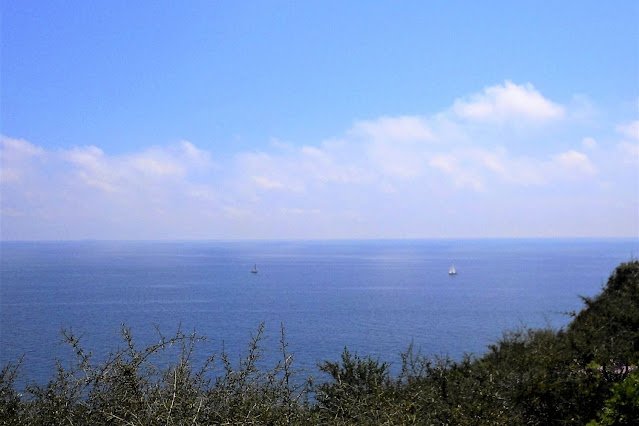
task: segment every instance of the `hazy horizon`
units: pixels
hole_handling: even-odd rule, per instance
[[[46,239],[34,239],[30,240],[6,239],[0,240],[0,243],[77,243],[85,242],[108,243],[222,243],[305,243],[332,243],[365,242],[385,242],[389,243],[398,242],[450,242],[457,241],[461,242],[522,241],[568,242],[627,241],[639,242],[635,236],[606,237],[595,236],[583,237],[573,237],[557,236],[555,237],[447,237],[431,238],[427,237],[421,238],[321,238],[311,239],[297,238],[241,239],[116,239],[91,239],[87,238],[62,240]]]

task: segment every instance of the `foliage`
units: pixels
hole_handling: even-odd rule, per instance
[[[129,329],[122,327],[123,346],[111,354],[105,362],[92,363],[92,355],[81,347],[79,338],[71,332],[63,331],[64,341],[74,349],[76,360],[72,368],[66,369],[58,362],[57,375],[44,386],[34,384],[27,386],[24,396],[18,394],[14,387],[19,365],[7,365],[0,374],[0,423],[8,425],[91,424],[161,425],[180,424],[236,424],[303,423],[308,410],[302,409],[309,386],[292,384],[292,355],[288,355],[282,327],[281,350],[283,357],[274,367],[261,371],[256,367],[262,352],[260,344],[263,338],[263,324],[252,338],[246,353],[235,366],[224,351],[218,357],[210,356],[198,370],[194,368],[193,353],[196,345],[206,339],[193,334],[185,334],[179,328],[174,336],[167,338],[158,331],[159,341],[142,349],[137,348]],[[168,363],[159,355],[178,346],[177,363]]]
[[[347,424],[378,424],[383,423],[382,417],[388,411],[387,406],[392,396],[390,392],[392,388],[387,365],[369,357],[361,358],[356,354],[352,355],[345,348],[340,362],[325,362],[319,365],[319,370],[330,375],[332,381],[323,383],[318,386],[316,398],[318,403],[316,409],[324,420],[334,419]]]
[[[593,421],[588,424],[589,426],[600,425],[631,425],[636,424],[639,419],[639,371],[636,370],[622,381],[613,385],[612,390],[612,396],[606,401],[605,406],[599,415],[599,421]]]
[[[68,369],[58,363],[54,377],[45,385],[29,384],[22,392],[15,389],[22,361],[7,364],[0,373],[0,424],[14,425],[85,424],[169,425],[176,424],[311,424],[334,425],[359,424],[445,424],[468,425],[486,424],[539,425],[587,424],[591,425],[638,424],[639,417],[639,261],[619,265],[600,295],[592,299],[584,298],[585,307],[565,330],[523,329],[508,332],[481,357],[466,356],[459,360],[425,357],[411,345],[402,355],[401,373],[392,378],[388,363],[344,350],[339,361],[324,361],[318,365],[321,381],[303,377],[293,367],[293,361],[282,325],[279,345],[280,359],[274,366],[264,366],[263,357],[264,324],[251,337],[246,352],[234,363],[224,349],[197,363],[193,352],[207,339],[178,330],[171,338],[158,333],[158,342],[138,349],[128,328],[122,327],[122,344],[103,361],[96,362],[72,331],[63,331],[63,339],[75,352],[75,361]],[[176,356],[176,361],[168,362],[166,354]]]
[[[594,361],[601,365],[611,366],[630,365],[639,361],[639,298],[639,261],[621,264],[612,275],[603,291],[595,298],[582,297],[587,307],[579,313],[568,327],[566,337],[573,351],[584,364]]]

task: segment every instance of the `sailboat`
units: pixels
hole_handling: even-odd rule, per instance
[[[454,264],[450,267],[448,274],[449,272],[449,275],[455,275],[457,274]]]
[[[258,273],[258,270],[255,264],[254,267],[251,271],[251,273],[256,274]]]

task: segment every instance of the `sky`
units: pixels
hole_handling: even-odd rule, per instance
[[[639,3],[635,1],[484,1],[187,1],[54,1],[6,0],[1,2],[0,183],[0,240],[66,240],[89,239],[148,240],[615,237],[639,237]]]

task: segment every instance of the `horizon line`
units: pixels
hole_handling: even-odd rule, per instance
[[[454,241],[507,240],[636,240],[639,244],[639,235],[635,236],[529,236],[467,237],[392,237],[334,238],[209,238],[197,239],[181,238],[135,239],[115,238],[111,239],[97,238],[53,239],[0,239],[0,244],[5,243],[32,243],[79,242],[146,242],[150,243],[175,242],[229,243],[257,242],[315,242],[366,241],[373,242],[377,241],[381,242],[386,241]]]

